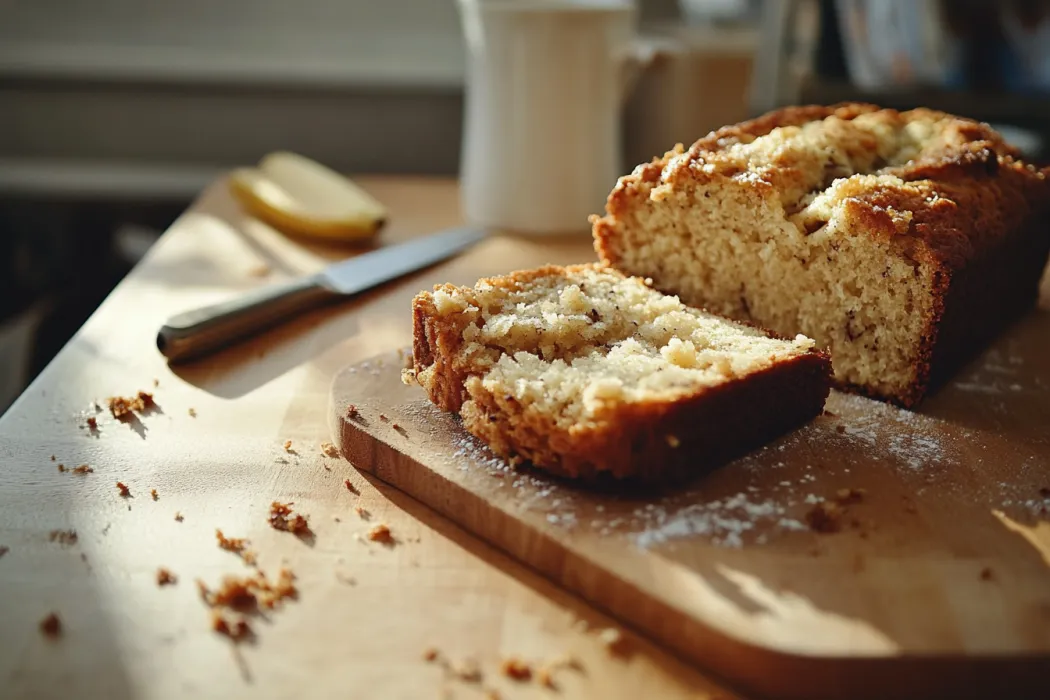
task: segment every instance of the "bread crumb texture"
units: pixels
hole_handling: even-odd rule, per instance
[[[522,456],[541,466],[573,475],[582,470],[607,468],[588,459],[608,448],[611,436],[627,437],[626,428],[669,417],[676,405],[696,399],[713,390],[813,352],[814,341],[800,335],[790,340],[775,339],[761,331],[682,304],[679,299],[650,289],[643,281],[594,264],[566,267],[551,266],[480,281],[472,288],[443,285],[415,297],[415,378],[439,407],[462,415],[464,428],[486,441],[496,453],[509,457]],[[675,449],[687,439],[677,431],[653,437],[665,449]]]
[[[959,282],[958,273],[999,250],[1011,250],[1010,271],[1001,278],[1003,305],[1031,302],[1050,244],[1050,230],[1041,221],[1050,202],[1048,173],[1018,161],[1018,154],[989,126],[925,108],[901,112],[858,103],[829,107],[789,108],[711,133],[686,149],[680,146],[621,178],[609,197],[605,217],[592,217],[596,247],[602,260],[627,273],[649,277],[656,288],[680,295],[683,301],[790,336],[801,333],[830,349],[837,384],[906,405],[917,403],[927,388],[933,351],[950,284]]]

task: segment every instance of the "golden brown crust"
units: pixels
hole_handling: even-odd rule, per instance
[[[794,128],[830,117],[848,122],[863,116],[866,126],[861,134],[831,125],[833,136],[842,136],[841,148],[875,177],[853,177],[835,184],[832,200],[841,209],[847,235],[889,242],[908,259],[934,268],[934,300],[919,347],[915,381],[906,390],[888,395],[862,386],[843,384],[839,386],[908,406],[918,404],[930,385],[974,350],[973,344],[987,341],[1008,320],[1031,305],[1050,241],[1050,227],[1043,221],[1050,212],[1050,169],[1039,170],[1018,160],[1019,154],[986,124],[927,109],[898,112],[867,104],[851,103],[832,106],[791,107],[715,131],[685,149],[680,146],[620,179],[609,196],[604,217],[592,217],[595,248],[602,262],[619,268],[624,257],[622,228],[634,213],[659,196],[660,188],[724,182],[747,189],[755,202],[772,200],[787,190],[808,188],[809,196],[828,191],[834,172],[819,182],[791,150],[761,152],[770,160],[746,160],[739,149],[779,128]],[[956,306],[964,296],[972,305],[988,256],[996,257],[995,279],[983,282],[998,289],[998,302],[990,295],[981,298],[981,314],[970,314]],[[863,157],[863,152],[888,148],[885,142],[896,140],[901,163]],[[784,203],[786,216],[807,233],[812,230],[803,213],[791,208],[796,198]],[[968,316],[980,326],[965,332],[954,328]],[[1004,260],[999,249],[1014,251],[1016,256]],[[941,341],[963,345],[948,349]],[[951,320],[950,334],[942,326]],[[827,221],[813,221],[813,228]]]

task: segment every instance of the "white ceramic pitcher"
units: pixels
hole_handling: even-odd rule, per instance
[[[620,129],[621,106],[626,93],[650,57],[634,37],[637,10],[630,0],[458,0],[468,53],[468,76],[461,174],[463,212],[470,223],[505,230],[542,234],[587,231],[587,216],[600,211],[622,168]]]

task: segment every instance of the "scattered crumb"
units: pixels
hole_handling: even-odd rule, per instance
[[[5,545],[0,545],[0,559],[10,551],[9,547]]]
[[[358,411],[356,405],[350,404],[347,408],[346,413],[347,418],[354,418],[358,415]]]
[[[56,461],[56,456],[51,454],[50,459],[52,462]]]
[[[320,448],[323,455],[334,458],[340,456],[338,448],[331,442],[326,441],[321,443]]]
[[[174,585],[177,581],[177,577],[167,569],[162,567],[157,570],[156,576],[157,586]]]
[[[836,432],[840,433],[844,433],[847,431],[846,430],[845,426],[840,424],[836,426]]]
[[[153,387],[155,388],[159,387],[159,379],[155,378],[153,380]]]
[[[248,274],[253,277],[267,277],[272,271],[271,266],[265,263],[260,263],[249,269]]]
[[[360,492],[355,488],[350,480],[346,479],[344,482],[346,489],[351,492],[359,495]]]
[[[473,683],[479,683],[482,679],[482,674],[481,669],[476,660],[470,657],[466,657],[450,665],[450,672],[457,678],[463,681]]]
[[[153,394],[140,390],[135,397],[120,397],[118,396],[106,398],[107,405],[113,417],[121,420],[126,419],[134,412],[141,413],[154,404]]]
[[[212,591],[201,580],[197,581],[198,590],[205,603],[214,609],[225,608],[242,612],[250,612],[258,608],[275,609],[286,599],[295,599],[298,595],[298,590],[294,584],[295,576],[289,569],[282,567],[275,582],[271,582],[262,571],[257,571],[252,575],[243,577],[233,576],[225,576],[218,590]]]
[[[361,519],[367,520],[370,519],[371,515],[370,512],[360,505],[355,507],[355,511]]]
[[[429,647],[424,651],[423,655],[423,659],[428,662],[432,662],[438,659],[439,653],[437,649],[433,647]]]
[[[833,503],[825,502],[820,502],[815,504],[805,515],[805,519],[810,528],[816,532],[823,533],[831,533],[838,532],[841,528],[842,511],[840,507]]]
[[[71,546],[77,543],[78,539],[78,535],[76,529],[59,530],[51,530],[49,534],[49,542],[56,542],[64,546]]]
[[[407,369],[402,369],[400,377],[403,384],[411,386],[416,383],[416,375],[414,369],[406,368]]]
[[[618,653],[622,652],[624,644],[624,637],[621,631],[616,628],[607,628],[598,633],[598,638],[610,653]]]
[[[183,522],[184,518],[185,517],[181,514],[182,513],[177,511],[174,516],[175,521],[180,523]]]
[[[861,488],[845,488],[837,490],[835,500],[842,505],[857,503],[863,500],[867,493],[865,489]]]
[[[57,466],[57,470],[61,473],[65,473],[67,470],[64,464],[60,463]]]
[[[62,631],[61,621],[55,612],[51,612],[39,623],[40,630],[46,637],[53,638],[60,636]]]
[[[668,434],[665,438],[666,442],[672,448],[677,448],[680,446],[681,442],[677,436]]]
[[[86,418],[86,423],[88,428],[93,431],[96,431],[98,427],[97,418],[93,416]]]
[[[556,689],[556,685],[553,678],[552,669],[546,665],[538,669],[536,675],[537,683],[543,687],[550,689]]]
[[[378,418],[382,421],[387,422],[389,421],[389,419],[384,413],[380,413]]]
[[[371,541],[380,542],[386,544],[394,544],[394,539],[392,533],[387,525],[381,523],[372,527],[368,533],[368,537]]]
[[[984,567],[980,573],[980,579],[983,581],[990,581],[994,579],[994,570],[990,567]]]
[[[193,418],[197,418],[197,412],[194,407],[190,407],[189,409],[188,407],[188,415]]]
[[[341,573],[337,571],[336,576],[337,580],[348,585],[352,586],[356,586],[357,582],[355,578]]]
[[[275,529],[290,532],[297,535],[306,535],[310,533],[310,529],[307,518],[299,514],[296,514],[291,510],[292,502],[286,503],[282,503],[275,501],[271,504],[269,520],[269,524]]]
[[[116,487],[118,490],[121,497],[126,498],[130,497],[131,493],[129,487],[122,482],[118,481],[116,483]]]
[[[95,472],[93,468],[86,464],[82,464],[74,468],[72,471],[75,474],[82,475],[91,473]]]
[[[292,444],[293,444],[291,440],[286,440],[284,444],[283,445],[284,450],[289,453],[293,453]]]
[[[154,501],[156,501],[159,499],[159,495],[157,489],[155,488],[151,488],[150,493],[151,496]]]
[[[500,668],[501,674],[516,681],[527,681],[531,679],[532,675],[532,670],[528,663],[516,657],[505,658],[501,663]]]
[[[229,616],[221,610],[213,609],[211,612],[211,626],[214,631],[228,637],[235,642],[247,639],[253,636],[253,632],[247,621],[242,617],[233,618]]]
[[[215,534],[218,544],[221,549],[235,553],[242,556],[246,553],[248,542],[247,538],[230,538],[225,536],[221,529],[216,529]]]

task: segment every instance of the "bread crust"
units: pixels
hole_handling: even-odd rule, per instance
[[[909,407],[918,404],[925,394],[1033,304],[1050,244],[1050,169],[1039,170],[1018,160],[1018,153],[987,125],[924,108],[900,113],[868,104],[849,103],[832,106],[791,107],[713,132],[686,149],[680,146],[620,179],[608,198],[605,217],[592,217],[595,248],[602,262],[635,274],[624,263],[624,221],[659,192],[659,188],[725,183],[751,189],[756,199],[768,199],[797,184],[800,176],[790,160],[751,170],[742,169],[739,157],[729,153],[735,144],[747,144],[779,127],[795,127],[831,117],[849,121],[861,116],[888,129],[906,130],[920,124],[929,132],[912,159],[879,168],[876,174],[890,176],[876,183],[847,181],[837,191],[849,235],[890,242],[908,258],[932,269],[934,299],[917,350],[914,380],[902,391],[888,393],[838,381],[837,386]],[[675,293],[673,286],[662,285],[663,292]],[[869,147],[861,140],[855,147]]]
[[[744,376],[675,400],[650,400],[621,403],[597,425],[560,426],[555,417],[518,402],[513,396],[497,396],[485,390],[470,391],[471,382],[480,382],[475,370],[455,363],[463,341],[463,328],[476,318],[465,312],[453,323],[438,314],[432,293],[423,292],[413,299],[414,338],[413,355],[416,377],[427,371],[428,380],[422,383],[432,401],[444,410],[460,414],[465,429],[490,445],[496,454],[526,461],[549,472],[574,479],[593,480],[606,476],[650,482],[681,478],[699,472],[753,448],[819,415],[830,390],[830,358],[823,352],[813,349]],[[591,265],[550,266],[479,281],[498,287],[508,287],[553,274],[570,275]],[[455,289],[449,285],[438,285],[434,291]]]

